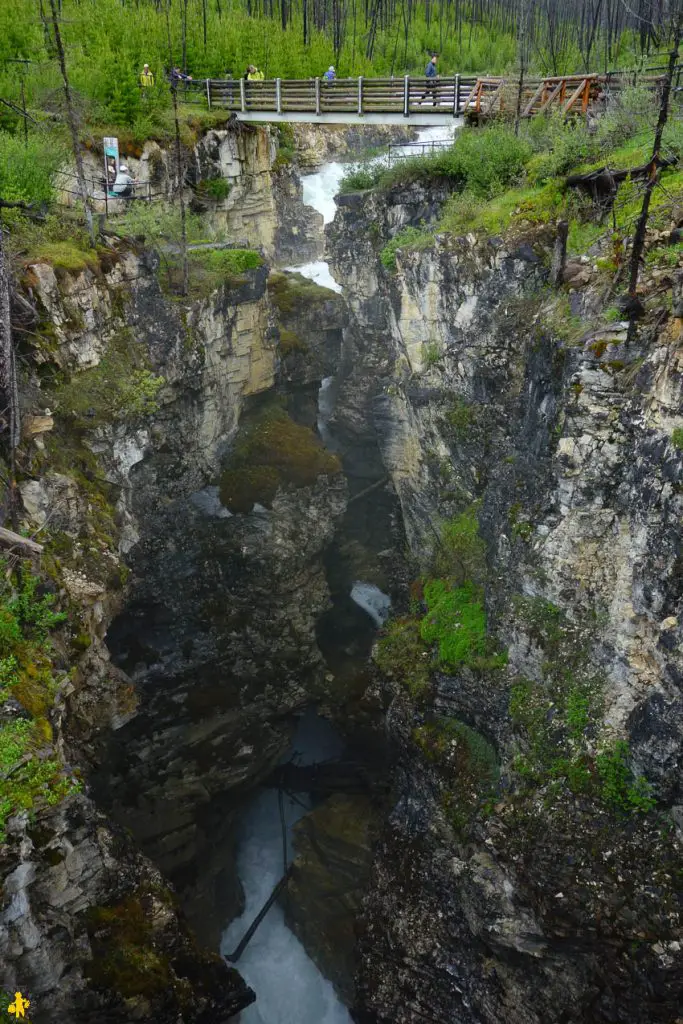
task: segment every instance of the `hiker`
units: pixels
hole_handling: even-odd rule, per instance
[[[154,74],[151,71],[149,65],[145,62],[142,72],[139,77],[140,85],[142,89],[152,88],[155,84]]]
[[[129,198],[133,196],[133,190],[134,180],[128,172],[128,167],[124,164],[120,164],[114,183],[111,189],[112,194],[118,198]]]
[[[179,67],[174,67],[171,72],[170,79],[172,88],[176,88],[179,82],[188,83],[186,82],[192,81],[192,76],[181,71]]]
[[[426,89],[421,98],[422,101],[431,93],[433,101],[433,106],[437,106],[437,93],[436,88],[438,75],[437,64],[438,54],[433,53],[425,69],[426,85]]]
[[[326,72],[324,73],[323,78],[327,83],[331,83],[335,80],[336,76],[336,72],[334,66],[330,66]]]
[[[248,81],[264,81],[264,73],[258,69],[255,65],[251,64],[248,67],[244,77]]]

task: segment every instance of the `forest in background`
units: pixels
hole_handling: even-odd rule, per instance
[[[517,67],[522,36],[526,66],[531,70],[556,73],[658,64],[668,40],[667,0],[427,0],[57,0],[70,77],[82,120],[91,124],[136,125],[142,135],[146,126],[152,133],[156,114],[170,103],[162,74],[172,58],[196,78],[242,74],[248,62],[257,64],[268,77],[307,77],[320,75],[333,63],[339,76],[421,74],[431,51],[439,51],[441,73],[503,73]],[[60,76],[49,26],[50,0],[2,0],[0,7],[0,98],[20,107],[24,101],[35,117],[59,113],[62,100]],[[157,77],[157,88],[143,103],[138,78],[143,63],[148,61]],[[0,103],[0,128],[12,130],[18,126],[16,111]]]

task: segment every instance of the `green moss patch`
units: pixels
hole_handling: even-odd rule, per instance
[[[377,643],[373,653],[374,660],[384,674],[399,681],[406,686],[413,699],[419,699],[425,696],[429,686],[431,658],[430,653],[422,638],[419,621],[414,617],[410,616],[390,620]]]
[[[95,985],[114,990],[126,998],[141,996],[153,997],[163,994],[171,987],[175,979],[167,957],[155,949],[149,915],[138,896],[130,896],[122,902],[112,906],[90,908],[86,919],[94,956],[87,969],[88,976]]]
[[[188,255],[189,283],[188,298],[193,299],[205,298],[223,286],[236,287],[248,281],[247,272],[263,265],[263,259],[258,251],[246,249],[220,249],[204,248],[190,251]],[[172,293],[179,292],[182,282],[182,263],[179,255],[175,254],[167,257],[167,271],[161,282],[167,281]]]
[[[84,428],[91,428],[118,421],[135,419],[154,413],[158,408],[156,400],[159,391],[164,382],[164,377],[154,375],[147,365],[143,350],[125,333],[113,342],[97,366],[79,372],[55,391],[54,398],[59,413]]]
[[[332,290],[319,285],[296,273],[286,273],[275,272],[268,277],[268,291],[272,301],[280,313],[292,313],[333,300],[339,299],[337,293]]]
[[[280,328],[280,351],[282,356],[286,357],[295,353],[305,353],[309,350],[308,346],[300,337],[296,332],[286,329]]]
[[[305,487],[313,484],[318,477],[325,474],[336,475],[342,470],[338,457],[327,451],[312,430],[294,423],[280,405],[270,404],[244,426],[239,434],[227,465],[219,481],[219,492],[222,503],[233,512],[249,512],[256,502],[270,508],[277,489],[283,486]]]
[[[498,760],[494,748],[482,735],[459,720],[450,718],[435,718],[413,730],[412,738],[426,759],[437,768],[442,783],[441,804],[452,826],[459,832],[466,830],[474,815],[484,802],[492,797],[498,784],[499,772]]]

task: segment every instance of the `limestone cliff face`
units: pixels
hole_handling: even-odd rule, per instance
[[[680,326],[667,319],[669,277],[650,280],[652,314],[627,343],[627,325],[600,321],[599,275],[587,270],[588,286],[564,299],[545,287],[549,240],[537,231],[515,241],[439,237],[429,251],[399,252],[394,275],[382,268],[377,252],[399,227],[429,218],[435,197],[410,189],[387,196],[344,196],[328,235],[333,271],[349,298],[350,322],[344,337],[336,426],[346,437],[375,431],[381,458],[400,500],[411,549],[423,565],[483,584],[489,632],[508,657],[489,663],[479,658],[424,679],[418,634],[405,633],[400,655],[385,656],[388,731],[394,744],[397,797],[378,848],[362,921],[360,1003],[369,1020],[416,1023],[424,1018],[462,1022],[668,1022],[675,1019],[681,960],[680,894],[674,866],[680,857],[681,676],[680,485],[683,463],[670,435],[681,423]],[[442,523],[476,515],[487,558],[455,532],[442,535]],[[490,786],[490,799],[473,812],[477,793]]]
[[[231,238],[250,246],[262,247],[269,259],[282,264],[301,263],[322,258],[322,217],[311,208],[302,205],[299,173],[290,153],[283,154],[276,129],[264,125],[255,127],[237,122],[235,118],[226,117],[217,127],[194,134],[188,125],[182,151],[185,198],[190,211],[204,218],[207,238]],[[173,145],[149,141],[140,146],[124,146],[121,154],[134,178],[138,208],[151,199],[158,208],[166,198],[169,202],[177,191],[178,172]],[[130,211],[131,205],[124,200],[109,197],[105,204],[102,159],[92,151],[84,154],[86,177],[98,211],[110,214],[112,227],[116,228],[116,215]],[[66,168],[67,189],[59,198],[65,206],[74,202],[73,168]]]
[[[330,603],[322,554],[346,505],[345,482],[310,430],[287,417],[288,386],[280,376],[278,307],[272,302],[265,265],[217,283],[200,272],[188,301],[163,292],[168,278],[157,254],[120,243],[74,274],[40,262],[25,269],[17,302],[33,339],[21,387],[26,431],[21,487],[26,525],[46,538],[46,565],[83,624],[83,653],[55,710],[58,745],[85,777],[85,792],[40,815],[36,825],[16,819],[2,861],[5,897],[0,912],[1,985],[24,987],[41,997],[34,1020],[52,1021],[57,1013],[82,1020],[222,1021],[252,1000],[252,994],[236,972],[198,947],[165,880],[171,878],[200,939],[217,949],[218,930],[240,906],[239,882],[231,862],[231,827],[241,797],[267,772],[289,744],[294,712],[302,708],[323,679],[323,660],[315,638],[316,619]],[[221,499],[221,476],[240,437],[271,408],[298,444],[295,484],[270,487],[275,467],[263,471],[269,487],[252,511],[231,512]],[[302,325],[300,345],[319,340]],[[264,438],[257,460],[269,462]],[[337,329],[330,307],[327,333]]]

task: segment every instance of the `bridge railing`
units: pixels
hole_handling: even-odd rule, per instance
[[[466,108],[477,79],[473,77],[454,76],[428,80],[424,77],[405,76],[400,78],[366,78],[338,79],[329,83],[319,78],[314,79],[247,81],[243,79],[206,80],[203,84],[207,105],[244,113],[261,111],[285,115],[292,112],[311,113],[318,115],[337,113],[362,115],[369,114],[399,114],[408,117],[412,114],[434,110],[459,116]]]

